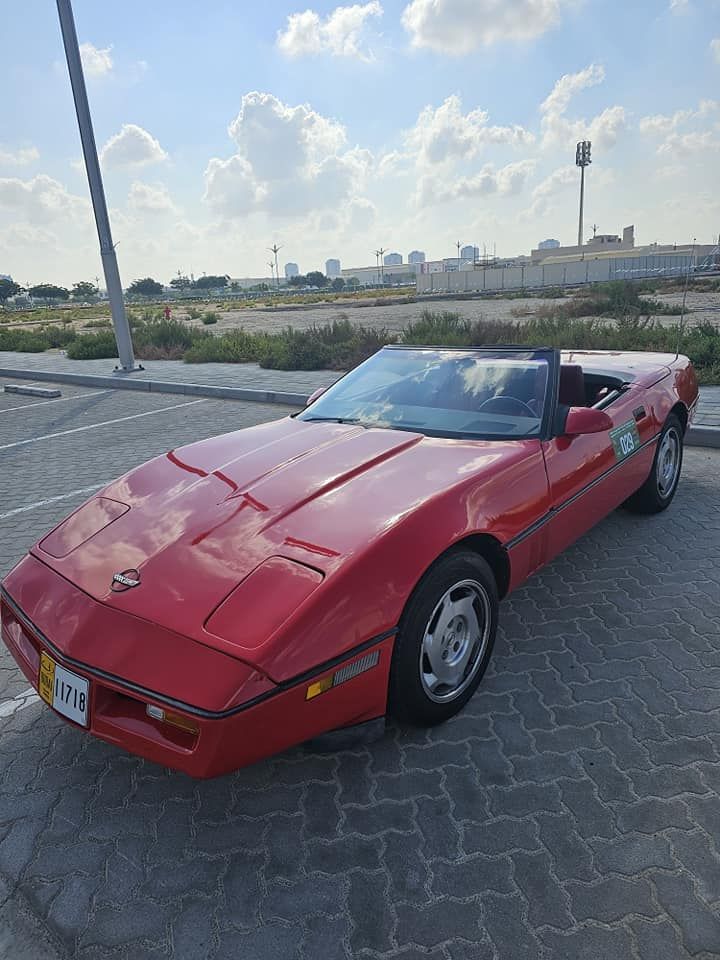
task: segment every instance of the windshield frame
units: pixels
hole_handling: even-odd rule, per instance
[[[517,441],[530,439],[544,441],[552,438],[557,404],[560,362],[560,352],[558,348],[546,347],[535,347],[523,345],[459,346],[424,344],[387,344],[360,364],[340,377],[315,399],[319,400],[324,398],[350,374],[356,371],[384,351],[416,351],[439,350],[445,352],[496,354],[500,357],[512,357],[529,361],[540,360],[548,363],[548,373],[543,406],[543,414],[538,432],[529,437],[520,437],[516,434],[495,434],[486,437],[458,434],[451,436],[443,432],[427,430],[414,430],[409,427],[387,424],[381,426],[367,425],[367,428],[388,429],[419,433],[430,437],[479,442],[512,440]],[[304,422],[313,422],[311,417],[302,416],[311,410],[314,402],[290,416]],[[336,421],[363,426],[362,421]]]

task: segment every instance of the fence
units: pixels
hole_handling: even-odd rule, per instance
[[[695,271],[700,267],[705,271],[720,267],[716,256],[700,258],[686,254],[667,254],[617,258],[590,258],[548,264],[504,267],[441,273],[420,274],[417,278],[417,293],[466,292],[492,292],[505,290],[540,289],[547,287],[572,286],[604,281],[685,276],[688,270]]]

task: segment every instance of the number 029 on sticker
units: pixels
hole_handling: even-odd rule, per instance
[[[637,425],[634,420],[629,420],[612,430],[609,434],[617,460],[621,461],[634,452],[640,447],[641,443]]]

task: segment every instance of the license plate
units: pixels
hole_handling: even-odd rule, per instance
[[[88,726],[89,681],[56,663],[50,656],[43,652],[40,660],[38,691],[41,698],[59,713],[78,724]]]

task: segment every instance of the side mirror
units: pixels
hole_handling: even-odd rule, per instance
[[[305,405],[306,407],[311,405],[316,400],[327,390],[327,387],[320,387],[315,390],[307,399]]]
[[[596,409],[583,407],[571,407],[568,413],[563,435],[570,436],[607,432],[613,429],[613,421],[604,411]]]

